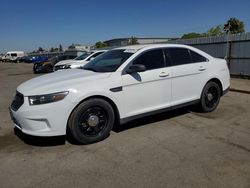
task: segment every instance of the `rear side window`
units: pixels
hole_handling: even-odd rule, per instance
[[[191,50],[190,51],[190,55],[191,53],[193,63],[200,62],[204,62],[208,61],[207,58],[206,58],[199,54]]]
[[[146,68],[146,70],[150,70],[164,67],[165,66],[164,63],[163,53],[161,49],[156,49],[158,50],[154,50],[148,51],[139,56],[138,58],[133,61],[133,64],[141,64],[145,66]]]
[[[171,60],[172,66],[187,64],[192,63],[191,57],[188,49],[182,48],[168,48],[167,50],[166,48],[166,53]]]

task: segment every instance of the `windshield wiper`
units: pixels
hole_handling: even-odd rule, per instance
[[[88,70],[93,71],[94,72],[98,72],[96,70],[90,67],[84,67],[81,69]]]

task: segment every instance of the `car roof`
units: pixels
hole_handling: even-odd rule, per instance
[[[179,47],[190,48],[190,46],[179,44],[146,44],[144,45],[134,45],[126,46],[115,48],[116,50],[118,49],[122,49],[132,51],[137,51],[145,48],[146,49],[158,48],[171,47]]]
[[[109,50],[91,50],[90,52],[96,53],[97,52],[105,52]]]
[[[148,44],[144,45],[135,45],[119,47],[112,50],[125,50],[125,52],[131,53],[135,53],[142,50],[142,51],[147,50],[159,48],[168,48],[172,47],[179,48],[184,48],[192,50],[199,53],[200,54],[204,56],[209,59],[212,59],[213,57],[205,52],[191,46],[180,44]]]

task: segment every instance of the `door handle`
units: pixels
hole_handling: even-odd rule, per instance
[[[160,77],[168,77],[169,75],[169,73],[161,72],[159,76]]]
[[[202,71],[206,70],[206,68],[202,67],[201,67],[197,70]]]

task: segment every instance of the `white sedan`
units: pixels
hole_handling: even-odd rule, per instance
[[[16,96],[10,107],[11,116],[16,127],[26,134],[40,136],[51,136],[71,134],[74,139],[80,143],[87,144],[102,140],[107,137],[115,124],[123,124],[131,120],[141,117],[189,105],[198,105],[201,111],[208,112],[215,110],[219,103],[221,96],[228,91],[230,84],[230,76],[226,61],[222,59],[215,58],[202,51],[192,47],[183,45],[165,44],[160,45],[139,45],[116,48],[106,52],[100,56],[91,61],[81,69],[73,69],[66,71],[60,71],[31,79],[18,86]]]
[[[91,60],[92,60],[99,55],[100,55],[108,50],[93,50],[95,51],[86,52],[72,60],[64,60],[59,62],[55,64],[54,69],[54,71],[61,70],[61,69],[65,69],[80,68],[80,67],[85,65],[86,64]]]

